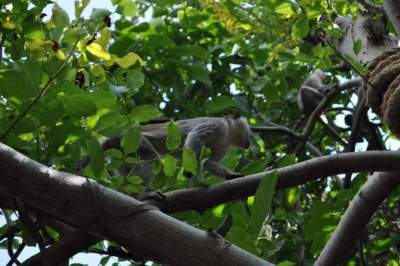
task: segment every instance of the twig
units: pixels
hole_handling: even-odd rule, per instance
[[[271,133],[284,134],[296,139],[296,141],[302,140],[302,135],[284,126],[282,126],[278,125],[274,123],[273,122],[274,126],[252,126],[251,129],[253,132],[266,133],[266,132]],[[315,156],[321,156],[323,155],[319,149],[313,144],[309,141],[305,141],[305,146],[309,152]]]
[[[48,261],[46,260],[45,253],[46,247],[43,239],[36,225],[32,219],[28,212],[25,208],[25,205],[23,201],[17,198],[16,200],[16,204],[20,218],[21,222],[25,225],[29,234],[36,243],[38,243],[39,248],[41,253],[42,253],[42,264],[46,266],[49,265]]]
[[[64,69],[67,65],[69,60],[74,52],[80,38],[80,36],[79,36],[73,46],[71,51],[67,57],[64,62],[49,79],[42,90],[39,93],[34,99],[27,107],[13,122],[5,131],[0,137],[0,141],[3,141],[6,136],[10,133],[21,119],[25,117],[25,116],[30,110],[39,100],[45,93],[56,78]]]
[[[25,244],[23,243],[22,242],[16,251],[13,255],[10,260],[7,264],[7,266],[12,266],[14,263],[18,265],[22,265],[21,264],[18,260],[17,257],[18,259],[18,257],[21,253],[25,247]]]
[[[363,119],[366,117],[368,108],[363,104],[364,102],[364,97],[365,97],[363,92],[361,88],[359,91],[360,93],[359,100],[356,105],[352,123],[350,138],[349,137],[348,145],[346,149],[347,152],[352,152],[355,150],[355,146],[361,130],[361,126],[363,122]],[[347,173],[344,179],[344,188],[348,188],[350,187],[351,177],[352,173]]]

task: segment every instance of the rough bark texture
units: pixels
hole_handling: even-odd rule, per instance
[[[374,173],[362,187],[355,197],[354,197],[331,238],[316,261],[315,265],[327,266],[342,265],[348,260],[355,250],[356,243],[369,220],[380,205],[397,186],[400,182],[400,172],[386,172],[382,173]]]
[[[161,212],[150,208],[138,201],[125,195],[99,185],[95,182],[79,176],[54,170],[34,161],[3,144],[0,144],[0,188],[23,201],[27,206],[63,221],[72,226],[88,232],[95,236],[113,241],[125,247],[138,257],[175,265],[271,265],[271,264],[251,254],[244,251],[220,237],[192,227]]]
[[[369,16],[359,15],[354,23],[350,17],[346,16],[342,17],[338,17],[334,22],[345,32],[344,38],[338,43],[337,48],[339,52],[343,55],[347,55],[351,57],[356,59],[363,64],[367,63],[380,54],[385,50],[397,46],[397,40],[384,32],[381,33],[382,40],[378,42],[372,42],[366,27],[372,17]],[[357,40],[361,41],[361,49],[358,54],[354,54],[354,44]],[[371,22],[372,25],[376,24],[375,22]]]

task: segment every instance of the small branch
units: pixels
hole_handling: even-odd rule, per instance
[[[0,141],[3,141],[7,135],[11,132],[21,119],[25,117],[26,115],[45,93],[56,78],[64,69],[67,66],[68,62],[72,55],[75,50],[77,44],[79,40],[79,38],[77,38],[77,39],[73,46],[71,51],[67,57],[64,62],[49,79],[43,88],[37,95],[34,99],[26,108],[11,124],[4,132],[0,137]]]
[[[83,250],[86,250],[92,245],[101,240],[93,236],[89,235],[82,232],[72,231],[61,236],[60,240],[54,244],[50,247],[46,249],[46,259],[50,265],[58,265],[68,260],[69,258]],[[43,256],[40,252],[26,260],[21,264],[24,266],[38,266],[42,265]]]
[[[325,109],[333,98],[342,91],[345,90],[351,89],[362,84],[362,78],[356,78],[351,80],[344,82],[331,89],[325,96],[314,110],[309,117],[306,125],[301,134],[303,138],[298,144],[295,149],[294,153],[297,154],[303,149],[305,143],[308,139],[313,130],[314,127],[320,116]]]
[[[369,220],[380,205],[389,195],[393,191],[396,189],[400,182],[400,172],[378,172],[380,173],[375,173],[370,177],[350,203],[346,211],[342,217],[334,233],[329,241],[326,245],[316,261],[314,265],[322,265],[326,266],[335,265],[343,265],[350,257],[353,254],[356,243]]]
[[[21,253],[25,247],[25,244],[23,243],[21,243],[17,250],[13,255],[10,260],[7,264],[7,266],[11,266],[15,264],[14,263],[18,265],[22,265],[21,264],[18,260],[17,257],[18,259],[18,257]]]
[[[45,255],[44,255],[46,247],[43,239],[36,225],[25,208],[25,206],[22,200],[16,199],[16,204],[21,222],[24,224],[31,238],[37,243],[38,243],[39,248],[42,255],[42,265],[46,266],[50,265],[47,260]]]
[[[253,132],[260,133],[269,133],[284,134],[297,140],[298,141],[302,139],[302,135],[284,126],[276,125],[273,126],[252,126],[251,129]],[[315,156],[321,156],[323,155],[319,149],[313,144],[309,141],[306,141],[305,146],[309,152]]]
[[[309,117],[305,127],[303,130],[302,135],[303,139],[299,142],[295,149],[294,153],[297,154],[302,150],[306,141],[307,141],[311,134],[317,121],[324,110],[329,104],[332,99],[338,94],[341,92],[338,88],[333,88],[333,89],[329,91],[314,110]]]
[[[346,152],[353,152],[355,149],[356,144],[359,137],[363,121],[366,118],[368,109],[364,104],[364,94],[362,89],[360,87],[359,92],[359,98],[354,112],[350,136],[346,150]],[[351,177],[352,173],[348,173],[345,177],[344,182],[344,188],[349,188],[351,183]]]

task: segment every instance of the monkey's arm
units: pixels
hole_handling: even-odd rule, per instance
[[[211,158],[204,163],[204,168],[211,174],[216,176],[223,177],[226,179],[232,179],[244,176],[243,174],[237,173],[230,170],[225,167],[218,161],[214,160]]]
[[[243,175],[233,172],[222,165],[220,161],[225,155],[227,151],[229,146],[228,141],[228,131],[227,126],[223,123],[203,123],[191,130],[187,136],[184,146],[185,148],[189,147],[193,150],[198,158],[204,145],[212,149],[212,154],[211,158],[204,163],[204,167],[210,174],[229,179],[241,176]]]

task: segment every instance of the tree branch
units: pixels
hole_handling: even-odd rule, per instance
[[[283,189],[304,184],[308,182],[329,176],[351,172],[372,171],[387,171],[400,170],[400,152],[396,151],[366,151],[368,152],[350,153],[342,153],[316,158],[285,167],[255,174],[227,181],[213,185],[207,188],[194,188],[182,189],[164,193],[165,197],[164,201],[158,201],[153,199],[145,201],[158,207],[163,211],[167,213],[172,213],[189,210],[195,210],[202,211],[220,204],[254,195],[259,183],[264,176],[271,174],[275,172],[278,176],[277,189]]]
[[[338,225],[334,233],[315,263],[315,265],[322,265],[326,266],[341,265],[345,263],[353,253],[356,243],[369,220],[380,205],[399,184],[400,182],[400,172],[378,172],[373,174],[363,186],[351,202]]]
[[[344,82],[331,89],[325,96],[314,110],[309,117],[306,125],[303,130],[302,135],[303,139],[299,142],[295,149],[294,153],[297,154],[303,149],[305,143],[308,139],[314,128],[314,127],[320,116],[325,109],[333,98],[342,91],[345,90],[350,89],[356,86],[360,86],[362,83],[362,78],[356,78],[351,80]]]
[[[195,228],[163,213],[130,197],[100,185],[95,181],[71,174],[54,170],[30,159],[22,154],[3,144],[0,144],[0,189],[19,197],[27,206],[38,210],[48,215],[95,236],[113,241],[133,252],[140,258],[177,265],[273,265],[247,252],[228,242],[222,238]]]

